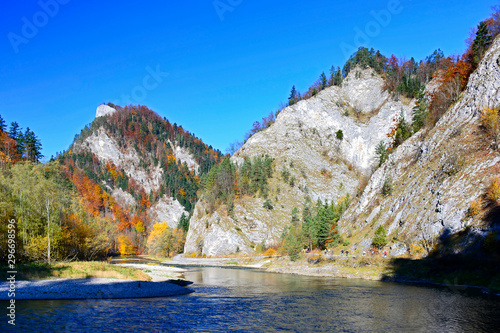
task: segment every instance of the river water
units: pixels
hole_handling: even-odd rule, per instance
[[[16,331],[39,332],[110,332],[114,331],[141,332],[356,332],[497,332],[500,327],[500,302],[497,297],[456,289],[406,285],[394,283],[312,277],[269,273],[250,269],[204,267],[188,267],[185,277],[195,283],[190,287],[196,292],[182,296],[165,298],[116,300],[59,301],[17,301]],[[2,316],[0,331],[8,331],[7,318]],[[8,304],[2,301],[2,308]]]

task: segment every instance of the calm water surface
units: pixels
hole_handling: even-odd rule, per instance
[[[17,301],[16,331],[39,332],[107,332],[115,331],[148,332],[208,332],[228,332],[232,331],[251,332],[411,332],[498,332],[500,325],[500,302],[498,298],[465,291],[358,280],[333,279],[276,274],[246,269],[199,267],[189,267],[185,277],[194,282],[195,293],[178,297],[146,299],[72,301]],[[9,331],[6,317],[2,316],[0,331]]]

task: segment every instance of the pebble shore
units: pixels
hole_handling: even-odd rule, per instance
[[[66,299],[109,299],[132,298],[144,298],[174,296],[186,294],[194,292],[192,289],[180,286],[173,283],[165,282],[154,282],[126,280],[102,278],[91,278],[87,279],[56,279],[33,281],[16,281],[15,286],[15,300],[43,300]],[[9,300],[9,282],[0,282],[0,300]]]

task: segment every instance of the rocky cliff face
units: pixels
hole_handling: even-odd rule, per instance
[[[500,40],[497,39],[482,61],[478,69],[472,74],[467,87],[456,104],[449,109],[432,130],[418,133],[402,144],[372,176],[361,198],[351,206],[340,221],[342,233],[352,237],[353,249],[368,248],[372,241],[373,231],[382,226],[386,229],[390,240],[391,253],[395,255],[412,252],[419,248],[424,253],[433,246],[438,236],[456,233],[468,227],[472,229],[472,233],[481,234],[482,226],[467,214],[472,201],[482,195],[500,168],[498,152],[491,149],[490,142],[479,125],[480,111],[486,107],[497,107],[500,103]],[[393,188],[392,193],[386,197],[382,196],[382,188],[385,182],[390,182]]]
[[[396,100],[383,90],[384,80],[372,70],[357,68],[351,72],[340,87],[327,88],[314,97],[300,102],[281,111],[273,125],[251,137],[232,158],[233,162],[241,164],[245,158],[268,155],[273,158],[274,175],[269,182],[271,191],[269,196],[274,208],[270,210],[263,207],[263,198],[245,197],[235,200],[234,216],[228,215],[224,206],[211,215],[203,200],[197,203],[191,220],[185,248],[186,253],[194,252],[207,255],[223,255],[236,252],[253,253],[256,244],[264,243],[269,245],[278,241],[284,229],[291,222],[291,212],[294,207],[301,208],[307,195],[314,200],[337,200],[343,196],[355,194],[361,181],[370,175],[376,165],[375,147],[381,141],[389,142],[387,135],[396,124],[402,113],[406,119],[411,119],[411,111],[415,102]],[[280,176],[284,169],[295,179],[293,186]],[[338,130],[342,132],[343,138],[336,137]]]

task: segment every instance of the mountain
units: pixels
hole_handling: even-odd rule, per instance
[[[245,196],[237,199],[234,204],[235,217],[228,216],[223,206],[213,214],[207,214],[203,202],[199,202],[192,217],[186,242],[185,253],[198,252],[208,255],[223,255],[236,252],[253,253],[255,245],[263,243],[269,246],[278,242],[286,226],[290,224],[293,207],[301,207],[306,197],[310,196],[314,200],[337,200],[346,195],[355,196],[361,183],[369,176],[376,165],[375,147],[382,141],[390,142],[387,135],[402,116],[410,120],[415,101],[407,99],[397,99],[384,90],[384,79],[372,69],[358,67],[345,78],[341,87],[335,86],[327,88],[314,97],[297,103],[282,110],[270,127],[252,136],[230,159],[235,163],[242,166],[244,160],[267,155],[273,159],[273,175],[269,182],[271,200],[274,208],[270,210],[263,207],[264,198]],[[294,179],[294,186],[290,185],[290,179]]]
[[[180,218],[189,216],[197,200],[200,178],[209,171],[211,167],[220,163],[221,153],[204,144],[201,140],[181,127],[171,123],[144,106],[131,106],[121,107],[110,104],[99,106],[96,111],[96,117],[93,122],[85,127],[68,150],[58,158],[66,168],[66,175],[74,184],[96,216],[100,215],[111,216],[119,231],[136,250],[131,252],[144,251],[146,240],[155,223],[166,222],[171,229],[177,228]]]
[[[309,222],[313,207],[319,212],[325,201],[330,203],[328,210],[334,214],[332,227],[321,236],[323,246],[334,239],[353,253],[371,249],[374,244],[395,254],[427,254],[450,237],[460,238],[457,249],[472,243],[487,232],[484,217],[491,205],[483,200],[498,167],[499,157],[481,123],[482,110],[488,107],[495,109],[499,104],[499,68],[500,42],[497,38],[467,83],[472,67],[464,60],[446,58],[435,70],[434,79],[428,83],[423,95],[410,99],[390,88],[392,71],[388,65],[383,72],[359,64],[351,69],[340,86],[331,86],[308,98],[283,109],[269,127],[253,135],[230,159],[234,166],[221,168],[214,172],[214,183],[221,185],[225,177],[234,182],[234,200],[221,192],[205,191],[204,198],[196,203],[185,245],[185,253],[212,256],[226,255],[232,253],[254,253],[259,249],[280,244],[291,230],[299,227],[297,221],[303,219],[302,228],[322,227]],[[271,160],[272,169],[266,177],[258,177],[245,171],[259,159]],[[431,107],[426,111],[427,125],[422,128],[412,123],[425,100]],[[336,203],[350,202],[350,206],[340,219]],[[242,191],[245,182],[261,186],[260,190]],[[471,215],[471,206],[475,202],[479,213]],[[408,82],[419,73],[406,76]],[[391,58],[393,70],[399,66]],[[466,85],[465,91],[460,93],[461,85]]]

